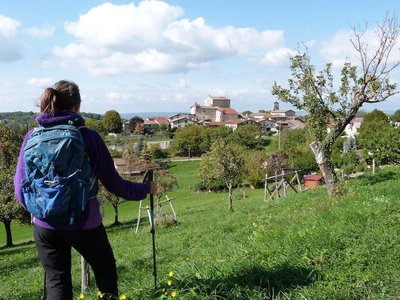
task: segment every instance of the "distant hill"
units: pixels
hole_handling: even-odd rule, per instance
[[[148,117],[152,117],[156,116],[163,117],[170,117],[180,112],[136,112],[138,113],[133,112],[131,113],[120,113],[121,118],[129,120],[130,119],[135,116],[137,116],[143,119],[145,119]]]

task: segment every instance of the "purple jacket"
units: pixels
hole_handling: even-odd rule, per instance
[[[84,126],[81,131],[87,150],[94,176],[98,178],[102,184],[108,191],[113,193],[117,196],[129,200],[141,200],[146,198],[148,189],[147,184],[139,183],[135,183],[121,178],[115,168],[114,162],[104,142],[98,133]],[[33,223],[40,227],[59,230],[92,229],[99,226],[102,222],[102,217],[100,213],[98,198],[92,197],[89,201],[85,211],[73,225],[69,225],[46,222],[33,218]],[[62,124],[66,124],[71,120],[76,126],[80,127],[85,125],[84,119],[79,114],[68,111],[57,111],[54,117],[43,114],[39,115],[36,120],[40,125],[47,126]],[[26,135],[22,144],[18,160],[16,172],[14,179],[15,193],[16,197],[21,204],[25,207],[21,187],[21,181],[26,178],[25,169],[25,163],[23,155],[24,148],[32,132],[32,129]]]

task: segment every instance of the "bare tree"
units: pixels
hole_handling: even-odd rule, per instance
[[[311,63],[308,53],[300,53],[290,58],[292,75],[288,82],[289,88],[283,88],[275,82],[272,93],[282,101],[293,104],[296,108],[305,110],[309,112],[308,121],[313,132],[314,142],[310,145],[314,153],[317,162],[325,180],[329,194],[333,194],[337,178],[331,160],[332,146],[335,140],[341,136],[345,128],[353,119],[361,107],[366,103],[376,103],[384,101],[399,92],[396,88],[396,84],[390,81],[390,73],[399,66],[400,61],[391,62],[389,58],[392,52],[399,49],[395,48],[398,41],[399,29],[396,18],[387,16],[382,23],[378,25],[375,32],[378,43],[377,48],[370,51],[369,44],[365,40],[366,27],[362,30],[353,29],[353,35],[350,40],[360,59],[360,63],[357,67],[349,62],[345,62],[341,70],[339,87],[335,88],[332,70],[332,64],[328,63],[323,70],[317,72]],[[331,132],[327,132],[327,126],[330,122],[332,126]]]

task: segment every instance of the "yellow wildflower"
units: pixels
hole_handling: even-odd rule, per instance
[[[168,274],[169,277],[172,277],[174,274],[173,270],[172,272],[171,270]]]
[[[125,294],[121,294],[119,297],[119,300],[126,300],[127,298]]]
[[[170,280],[168,280],[167,283],[170,287],[172,285],[172,281]]]
[[[173,291],[171,293],[171,297],[175,298],[177,296],[177,292]]]
[[[96,295],[98,296],[96,297],[102,297],[103,295],[101,291],[98,291]]]
[[[83,293],[80,293],[79,298],[80,299],[85,299],[85,297]]]

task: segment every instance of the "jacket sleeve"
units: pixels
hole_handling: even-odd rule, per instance
[[[24,149],[28,140],[32,133],[33,129],[27,132],[20,149],[16,170],[14,178],[14,190],[16,199],[25,207],[25,203],[23,197],[21,186],[21,182],[26,179],[25,166],[24,153]]]
[[[136,183],[122,178],[118,173],[115,167],[115,165],[110,153],[100,135],[96,132],[87,128],[82,128],[81,130],[87,149],[94,175],[98,178],[104,187],[110,192],[121,198],[128,200],[141,200],[147,197],[148,185],[143,183]]]

